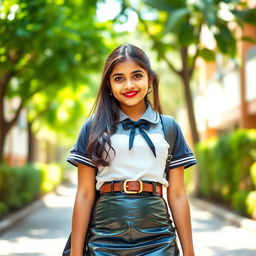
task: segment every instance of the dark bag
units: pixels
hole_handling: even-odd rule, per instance
[[[71,243],[71,232],[66,243],[62,256],[69,256],[70,255]]]
[[[64,250],[62,254],[62,256],[70,256],[71,244],[71,232],[66,243]],[[83,255],[87,255],[86,252],[86,248],[84,248],[83,253]]]
[[[172,116],[169,116],[160,114],[160,117],[162,125],[165,138],[169,145],[168,155],[166,161],[166,166],[165,168],[166,172],[169,168],[169,165],[172,158],[172,152],[175,144],[176,136],[176,130],[174,126],[174,120]],[[71,232],[66,243],[62,256],[70,256],[71,242]],[[96,199],[99,195],[99,191],[96,190]],[[83,253],[83,255],[86,255],[86,248],[84,248]]]
[[[169,145],[168,154],[166,161],[166,165],[165,170],[166,172],[169,168],[169,165],[173,156],[172,154],[174,147],[176,139],[176,132],[174,118],[171,116],[160,114],[160,118],[162,123],[163,130],[165,138]]]

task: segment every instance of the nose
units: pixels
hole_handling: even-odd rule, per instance
[[[132,79],[127,79],[126,82],[127,80],[126,84],[126,88],[128,88],[129,89],[134,87],[134,85],[132,81],[130,80]]]

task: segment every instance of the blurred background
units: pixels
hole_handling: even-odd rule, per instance
[[[123,1],[117,0],[0,0],[0,220],[6,218],[9,214],[22,208],[68,181],[72,167],[66,163],[66,158],[77,137],[80,127],[88,117],[94,102],[99,85],[104,62],[109,53],[121,43],[131,43],[143,49],[150,58],[152,67],[160,77],[160,95],[165,114],[173,115],[179,123],[188,143],[195,153],[199,165],[186,169],[186,183],[188,191],[193,196],[217,203],[245,217],[256,220],[256,16],[256,2],[252,0],[171,0],[144,1],[138,0]]]

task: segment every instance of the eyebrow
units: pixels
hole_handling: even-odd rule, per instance
[[[138,73],[144,73],[143,70],[134,70],[136,71],[132,71],[131,74]],[[112,75],[112,77],[117,76],[121,76],[125,74],[121,73],[114,73],[116,74]]]

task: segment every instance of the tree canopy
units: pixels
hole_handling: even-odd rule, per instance
[[[88,73],[95,71],[101,63],[107,49],[103,32],[107,30],[104,25],[99,24],[96,20],[96,1],[90,1],[32,0],[3,0],[0,7],[0,120],[0,149],[1,157],[5,137],[18,118],[21,109],[25,107],[36,93],[40,92],[44,92],[49,96],[48,103],[54,99],[57,92],[66,86],[72,86],[76,88],[80,83],[88,81]],[[19,100],[19,105],[13,111],[13,115],[6,118],[4,100],[6,98],[11,99],[15,97]]]

